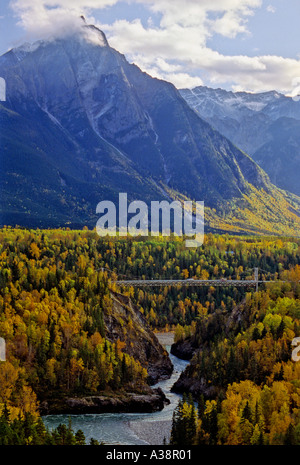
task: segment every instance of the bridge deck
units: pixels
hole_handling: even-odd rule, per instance
[[[273,281],[245,280],[227,280],[223,279],[219,280],[203,280],[191,279],[175,280],[169,279],[171,280],[119,280],[115,281],[116,284],[126,286],[131,286],[135,287],[148,286],[152,287],[157,286],[174,286],[178,285],[183,286],[221,286],[223,287],[230,286],[254,287],[258,284],[275,282]]]

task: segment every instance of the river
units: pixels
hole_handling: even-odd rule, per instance
[[[165,406],[163,410],[152,413],[117,413],[93,414],[71,415],[48,415],[43,417],[44,424],[50,429],[56,428],[59,424],[63,423],[68,424],[70,418],[73,431],[81,429],[85,435],[87,444],[93,438],[107,445],[162,445],[164,440],[168,443],[170,435],[173,412],[181,396],[171,392],[171,388],[189,362],[180,359],[170,354],[171,334],[156,334],[159,340],[169,352],[174,368],[172,375],[168,380],[161,381],[152,388],[161,387],[171,404]]]

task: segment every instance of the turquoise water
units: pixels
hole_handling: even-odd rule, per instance
[[[187,361],[181,360],[171,354],[169,355],[174,366],[174,370],[170,379],[157,383],[154,387],[161,387],[170,402],[162,411],[151,413],[116,413],[94,414],[70,415],[49,415],[43,417],[45,425],[50,429],[55,428],[61,423],[68,424],[70,418],[73,430],[81,429],[85,435],[87,443],[93,438],[108,445],[138,445],[157,444],[157,438],[161,438],[160,444],[163,444],[164,437],[168,437],[170,430],[173,412],[180,398],[177,394],[170,392],[171,388],[187,365]]]

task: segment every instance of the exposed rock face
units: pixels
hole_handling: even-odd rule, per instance
[[[175,343],[171,346],[171,354],[172,354],[181,359],[186,360],[190,360],[192,357],[196,349],[193,345],[190,339],[186,339],[183,341],[179,341]]]
[[[155,389],[149,389],[149,392],[144,394],[128,393],[120,395],[106,396],[71,397],[60,399],[43,401],[40,406],[40,412],[42,415],[57,414],[90,414],[113,413],[133,413],[137,412],[146,413],[162,410],[169,402],[162,390],[159,388]]]
[[[147,369],[149,378],[149,384],[156,384],[159,380],[168,379],[171,375],[173,370],[173,366],[166,350],[162,347],[154,333],[150,329],[146,320],[136,306],[134,306],[129,298],[121,294],[112,293],[113,305],[113,313],[104,313],[104,322],[106,330],[106,337],[112,342],[116,342],[117,338],[126,343],[124,351],[136,359],[140,361],[141,365]]]
[[[179,378],[174,384],[172,388],[172,392],[175,392],[180,394],[187,393],[191,393],[194,399],[198,400],[200,395],[203,394],[207,398],[214,398],[218,390],[213,386],[208,384],[204,378],[200,379],[193,377],[191,373],[190,374],[187,366],[187,369],[183,372]]]
[[[202,394],[207,398],[214,397],[216,390],[214,386],[208,384],[205,378],[203,377],[200,379],[194,376],[194,372],[192,363],[192,359],[195,352],[199,350],[192,342],[190,338],[185,339],[185,340],[174,343],[171,347],[171,353],[181,359],[186,360],[191,360],[191,362],[181,374],[177,381],[173,384],[171,391],[181,394],[186,393],[191,393],[196,402],[199,398],[200,394]]]

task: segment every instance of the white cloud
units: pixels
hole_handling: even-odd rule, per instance
[[[249,33],[248,20],[262,4],[262,0],[170,0],[127,0],[128,8],[140,3],[149,10],[149,20],[145,26],[139,18],[129,21],[125,18],[117,18],[112,24],[99,24],[100,28],[107,34],[110,45],[126,55],[128,59],[153,76],[171,81],[178,87],[191,87],[201,84],[205,76],[206,81],[222,87],[231,82],[234,89],[253,91],[262,91],[274,89],[286,93],[292,93],[298,86],[292,85],[300,74],[300,60],[283,58],[278,56],[226,56],[208,47],[208,39],[216,34],[237,40]],[[14,10],[20,19],[20,23],[27,32],[36,37],[47,34],[61,34],[80,25],[79,17],[82,13],[87,16],[89,21],[93,21],[92,15],[98,11],[116,4],[121,0],[12,0]],[[273,6],[269,5],[266,10],[273,12]]]
[[[37,0],[15,0],[10,3],[19,20],[18,24],[22,27],[31,39],[40,38],[44,38],[54,34],[58,36],[62,35],[69,31],[77,30],[80,26],[80,14],[76,7],[69,8],[65,5],[57,5],[57,7],[52,7],[51,0],[49,2],[49,7],[47,8],[44,3]]]
[[[295,78],[294,78],[292,82],[292,89],[289,95],[296,101],[299,101],[300,99],[300,76],[299,76]]]
[[[275,14],[274,13],[276,12],[276,8],[272,5],[271,4],[266,7],[267,12]]]
[[[208,37],[215,32],[230,37],[234,37],[238,34],[247,31],[246,24],[246,18],[253,13],[253,9],[260,6],[262,0],[213,0],[204,0],[198,1],[190,0],[137,0],[127,0],[128,4],[142,4],[154,13],[160,13],[162,18],[158,29],[154,28],[150,19],[148,29],[155,41],[155,33],[159,31],[156,37],[163,37],[178,41],[178,37],[173,38],[176,33],[185,32],[189,35],[194,30],[193,39],[199,45],[204,45]],[[20,20],[19,24],[27,31],[34,35],[51,33],[61,33],[61,26],[65,23],[68,28],[73,23],[78,24],[78,18],[82,13],[93,19],[90,15],[93,10],[100,10],[116,4],[121,0],[11,0],[11,5]],[[137,29],[138,21],[131,21],[130,26],[133,30]],[[116,31],[122,22],[117,19],[114,24]],[[216,19],[209,18],[209,13],[218,14]],[[183,45],[186,40],[183,35],[181,39]],[[163,41],[160,46],[165,46]]]

